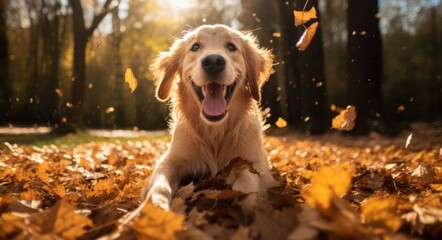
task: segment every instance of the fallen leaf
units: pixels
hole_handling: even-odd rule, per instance
[[[54,238],[71,239],[75,239],[83,235],[85,231],[84,228],[93,225],[91,220],[87,217],[76,213],[76,208],[64,199],[61,199],[52,207],[42,212],[30,214],[6,213],[2,215],[2,218],[9,226],[7,230],[9,230],[11,225],[21,230],[24,236],[30,236],[35,239],[40,239],[52,236]]]
[[[285,128],[287,125],[287,123],[283,118],[279,117],[275,123],[275,125],[279,128]]]
[[[133,93],[137,87],[137,84],[138,82],[134,75],[132,70],[130,69],[132,68],[126,68],[125,75],[125,82],[128,83],[131,90],[131,93]]]
[[[344,170],[340,169],[336,169],[328,167],[323,167],[312,177],[310,185],[301,190],[301,195],[305,200],[307,204],[316,209],[321,210],[325,210],[329,208],[331,204],[332,198],[340,197],[346,193],[349,189],[351,185],[351,174]]]
[[[413,207],[413,211],[402,215],[402,219],[411,224],[413,231],[420,233],[423,231],[425,226],[431,225],[437,223],[442,223],[442,209],[438,208],[430,207],[423,207],[415,204]]]
[[[426,186],[434,180],[435,174],[433,169],[430,165],[422,163],[411,173],[411,177],[412,183],[417,184],[422,187]]]
[[[132,222],[130,226],[135,232],[137,238],[142,239],[154,239],[158,238],[165,239],[176,239],[175,233],[182,230],[182,225],[184,218],[184,216],[176,214],[170,211],[165,211],[149,202],[148,201],[141,211],[139,218]]]
[[[355,125],[355,120],[357,115],[356,113],[356,109],[354,106],[350,105],[346,107],[348,108],[342,110],[339,115],[335,117],[332,121],[332,128],[339,130],[349,131],[353,129]]]
[[[392,198],[387,199],[383,199],[375,197],[368,199],[361,203],[361,212],[363,219],[364,223],[369,225],[375,228],[382,228],[391,231],[397,231],[400,227],[402,223],[400,216],[396,214],[397,205],[397,201]]]

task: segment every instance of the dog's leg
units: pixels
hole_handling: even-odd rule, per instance
[[[179,179],[178,173],[176,168],[167,164],[167,161],[161,161],[157,166],[152,176],[149,184],[144,188],[142,196],[144,197],[144,201],[151,201],[153,204],[162,208],[165,210],[169,210],[172,199],[173,193],[177,190],[179,183]]]

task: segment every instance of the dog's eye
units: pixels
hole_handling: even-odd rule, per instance
[[[191,51],[195,52],[199,50],[200,48],[200,44],[198,43],[194,43],[191,48]]]
[[[227,44],[227,48],[229,51],[233,51],[232,52],[237,50],[236,46],[234,44],[230,43]]]

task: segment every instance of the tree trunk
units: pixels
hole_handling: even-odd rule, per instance
[[[294,6],[294,0],[279,0],[278,3],[280,12],[281,42],[281,46],[283,65],[285,80],[285,89],[287,97],[288,118],[287,121],[290,126],[296,129],[298,128],[301,122],[301,117],[300,98],[301,94],[299,69],[297,64],[298,58],[298,51],[296,47],[297,30],[294,25],[294,18],[293,14]]]
[[[240,20],[243,24],[247,26],[247,29],[254,29],[253,32],[259,40],[259,46],[271,49],[276,58],[279,59],[278,53],[279,43],[277,38],[273,37],[273,33],[277,31],[275,28],[279,23],[277,18],[278,14],[278,6],[276,2],[272,2],[260,0],[247,1],[243,0],[241,3],[244,11]],[[274,124],[278,118],[282,116],[282,103],[280,83],[277,74],[272,74],[267,82],[263,86],[262,90],[261,105],[261,109],[270,109],[270,114],[266,116],[267,122]]]
[[[62,120],[56,132],[61,133],[77,132],[79,130],[83,130],[84,126],[83,119],[83,104],[85,92],[86,74],[86,46],[89,39],[102,20],[112,9],[109,9],[112,0],[106,0],[98,15],[95,15],[89,28],[85,26],[83,10],[80,0],[68,0],[72,8],[73,25],[74,45],[74,71],[72,79],[71,102],[67,104],[67,121],[65,124]],[[114,10],[118,5],[117,6],[113,8]]]
[[[348,103],[355,106],[357,111],[356,125],[352,132],[356,134],[366,134],[373,130],[380,131],[382,116],[383,118],[381,88],[382,80],[382,72],[381,39],[379,27],[378,10],[378,2],[373,0],[349,0],[347,12],[348,30],[347,61],[347,81]]]
[[[124,79],[123,71],[123,67],[120,50],[121,46],[122,39],[121,26],[121,21],[118,15],[118,9],[115,9],[112,13],[112,24],[113,28],[112,35],[112,40],[114,64],[114,77],[111,88],[112,89],[110,98],[113,99],[113,106],[115,106],[114,117],[114,125],[118,127],[122,127],[125,122],[125,116],[123,106],[123,99],[122,92],[119,86],[121,86]]]
[[[299,60],[301,95],[301,117],[303,121],[303,130],[312,134],[321,134],[330,129],[330,118],[327,109],[325,76],[324,71],[324,61],[323,46],[321,32],[321,23],[319,23],[316,33],[307,49],[299,52]],[[306,6],[305,4],[305,0],[297,0],[295,8],[298,11],[307,11],[314,7],[316,8],[318,18],[319,20],[319,15],[318,0],[310,0]],[[304,31],[303,27],[298,27],[301,33]]]
[[[11,94],[10,95],[11,88],[10,90],[9,75],[9,63],[8,44],[6,22],[6,1],[0,1],[0,46],[2,46],[0,49],[0,87],[1,85],[0,94],[0,122],[5,121],[8,117]]]

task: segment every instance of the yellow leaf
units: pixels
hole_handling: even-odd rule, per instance
[[[136,231],[135,232],[138,239],[176,239],[175,234],[176,232],[181,230],[184,216],[176,214],[170,211],[165,211],[149,202],[143,207],[140,217],[130,224],[131,228]]]
[[[312,40],[316,32],[317,28],[319,24],[318,22],[314,22],[307,28],[306,28],[301,37],[296,44],[296,47],[301,51],[307,50],[306,49]]]
[[[295,25],[296,26],[298,26],[304,24],[310,20],[312,19],[316,19],[317,18],[316,14],[316,10],[315,7],[313,7],[308,11],[294,11]]]
[[[137,87],[137,84],[138,82],[133,73],[131,69],[132,68],[126,68],[125,75],[125,82],[128,83],[131,90],[131,93],[133,93]]]
[[[349,131],[353,129],[355,125],[355,120],[357,115],[356,113],[356,109],[353,105],[348,105],[346,109],[342,110],[339,115],[335,117],[332,121],[332,128],[339,130],[342,130]]]
[[[328,167],[324,167],[317,173],[313,176],[311,180],[311,184],[302,190],[301,195],[311,207],[321,210],[325,210],[329,208],[331,204],[332,199],[344,195],[349,189],[351,185],[351,174],[345,170]]]
[[[279,128],[285,128],[287,125],[287,123],[283,118],[279,117],[277,121],[276,120],[275,125]]]
[[[376,228],[381,228],[396,231],[400,228],[401,224],[401,217],[396,214],[397,204],[396,200],[391,198],[392,199],[382,199],[375,197],[365,200],[367,201],[362,202],[361,207],[361,212],[364,222],[369,225]]]

